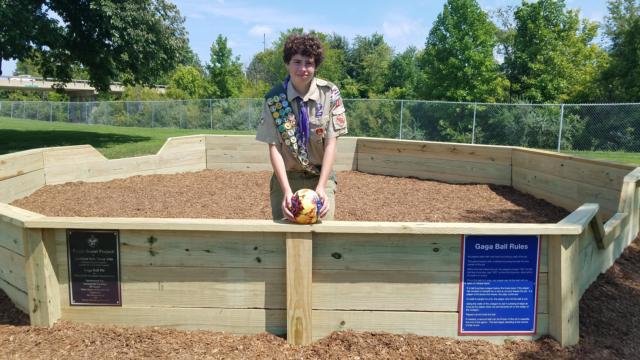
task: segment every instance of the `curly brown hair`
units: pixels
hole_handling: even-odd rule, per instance
[[[315,36],[308,34],[293,34],[288,37],[284,44],[283,58],[285,63],[289,64],[290,60],[297,54],[313,58],[317,68],[321,64],[324,59],[323,47],[321,41]]]

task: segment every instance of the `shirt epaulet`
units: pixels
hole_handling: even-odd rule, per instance
[[[316,78],[316,85],[319,86],[323,87],[332,88],[336,86],[332,83],[326,80],[322,79]]]

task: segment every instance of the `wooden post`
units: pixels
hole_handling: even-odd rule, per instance
[[[608,245],[606,237],[606,233],[604,227],[604,221],[602,220],[602,216],[599,211],[591,220],[590,225],[593,232],[596,243],[599,249],[605,249]]]
[[[633,221],[635,225],[634,227],[636,231],[636,235],[640,229],[640,182],[637,182],[636,185],[636,191],[635,189],[636,197],[635,205],[634,209],[635,213],[635,217]]]
[[[312,233],[286,233],[286,265],[287,287],[287,342],[294,345],[303,345],[310,344],[312,340]]]
[[[549,332],[563,347],[577,344],[579,340],[579,298],[580,294],[579,283],[579,235],[552,235],[547,237],[549,244],[548,250],[549,306]]]
[[[25,229],[25,253],[26,261],[25,268],[27,284],[30,321],[32,326],[43,326],[50,327],[61,317],[60,298],[60,291],[59,284],[55,270],[56,266],[55,249],[55,240],[52,230],[34,229]]]

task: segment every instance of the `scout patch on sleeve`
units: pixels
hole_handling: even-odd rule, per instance
[[[343,104],[339,89],[335,86],[331,89],[331,100],[332,114],[335,115],[341,114],[345,112],[346,111]]]
[[[347,123],[346,120],[346,116],[344,113],[335,116],[332,118],[333,124],[335,130],[340,130],[346,128]]]

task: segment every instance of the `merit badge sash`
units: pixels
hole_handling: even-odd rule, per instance
[[[297,125],[297,122],[290,103],[288,101],[283,87],[279,95],[272,96],[266,99],[268,106],[273,118],[277,130],[289,150],[301,165],[304,170],[310,173],[317,175],[320,173],[318,167],[309,162],[307,148]]]

